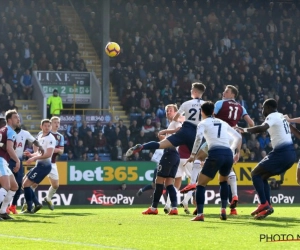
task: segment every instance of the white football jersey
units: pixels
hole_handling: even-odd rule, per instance
[[[199,123],[197,127],[197,132],[196,139],[199,142],[195,143],[194,142],[194,147],[192,153],[196,153],[198,151],[199,147],[201,144],[202,138],[205,137],[208,146],[208,150],[210,150],[214,148],[230,148],[230,138],[231,136],[234,140],[233,145],[235,145],[236,146],[241,137],[241,135],[232,128],[225,122],[217,118],[212,117],[208,117]]]
[[[267,116],[263,124],[267,123],[269,125],[269,129],[267,130],[270,135],[271,142],[273,149],[281,147],[286,145],[290,145],[293,144],[292,137],[291,139],[291,134],[289,124],[284,117],[282,113],[277,112],[273,112]]]
[[[56,141],[54,136],[50,133],[49,134],[43,137],[43,134],[41,133],[39,133],[38,138],[37,137],[39,143],[43,148],[45,152],[46,152],[48,148],[52,148],[54,149],[56,145]],[[51,162],[52,154],[50,157],[45,159],[39,160],[38,159],[37,163],[41,162],[47,164],[51,164]]]
[[[189,122],[197,126],[198,124],[201,120],[201,107],[204,102],[202,99],[193,99],[183,103],[180,107],[178,111],[181,115],[185,114],[185,121]]]
[[[27,140],[31,142],[34,142],[36,140],[28,131],[21,129],[19,133],[16,136],[16,149],[15,149],[17,156],[21,159],[23,156],[23,154],[25,146]]]

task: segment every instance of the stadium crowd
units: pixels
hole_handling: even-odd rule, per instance
[[[97,125],[92,127],[76,125],[65,133],[65,142],[67,159],[89,159],[91,155],[105,154],[109,153],[111,160],[125,160],[124,153],[134,144],[157,139],[156,132],[167,126],[164,105],[171,103],[179,104],[190,98],[190,86],[193,81],[202,81],[207,87],[203,99],[215,101],[221,99],[224,86],[229,84],[237,86],[240,92],[237,101],[243,105],[257,125],[262,122],[261,108],[264,100],[272,96],[279,102],[279,111],[292,117],[300,116],[299,88],[300,84],[300,26],[296,24],[300,16],[299,6],[295,4],[287,4],[265,1],[213,1],[180,1],[112,0],[110,25],[111,33],[111,40],[119,43],[121,47],[121,55],[111,60],[111,79],[123,105],[131,119],[131,124],[127,128],[121,120],[117,124]],[[67,28],[61,24],[59,11],[56,2],[15,0],[8,3],[0,3],[2,21],[0,27],[0,88],[1,112],[14,105],[14,99],[31,98],[32,89],[30,73],[34,70],[86,70],[80,57],[76,43],[69,34]],[[92,0],[81,1],[73,0],[74,5],[80,15],[84,25],[99,54],[104,52],[100,41],[101,33],[100,26],[101,20],[98,1]],[[240,161],[258,161],[272,149],[268,133],[245,138]],[[130,160],[150,160],[152,152],[145,151],[136,155]],[[300,158],[299,142],[295,139],[295,147]]]
[[[279,111],[292,117],[300,116],[299,88],[300,84],[300,27],[297,22],[300,16],[299,6],[292,1],[281,3],[266,1],[168,1],[133,1],[112,0],[111,5],[111,20],[110,24],[111,40],[119,43],[121,47],[121,54],[111,61],[111,79],[127,112],[133,118],[127,132],[133,139],[129,144],[142,143],[153,137],[160,127],[166,127],[164,106],[169,103],[180,104],[190,98],[190,86],[193,81],[202,81],[207,87],[203,99],[215,101],[222,99],[222,94],[225,85],[235,85],[240,91],[237,101],[245,107],[256,124],[261,124],[264,119],[261,113],[263,101],[268,98],[275,98],[279,104]],[[259,161],[272,149],[268,133],[249,137],[244,140],[240,161]],[[100,42],[99,35],[101,31],[94,26],[101,21],[98,1],[86,1],[85,4],[75,1],[86,28],[95,44]],[[149,152],[144,152],[140,155],[136,154],[135,159],[149,159]],[[120,139],[122,152],[126,152],[128,141]],[[295,146],[299,159],[300,151],[297,139],[294,138]],[[123,133],[110,131],[116,135]],[[106,138],[112,136],[104,132]],[[124,139],[126,133],[124,128]]]

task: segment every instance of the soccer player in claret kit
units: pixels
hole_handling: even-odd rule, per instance
[[[44,155],[39,154],[36,147],[34,147],[35,153],[31,154],[30,152],[26,151],[23,153],[29,158],[26,163],[29,164],[36,161],[35,167],[30,170],[25,177],[23,182],[24,194],[27,206],[27,210],[22,213],[32,213],[37,212],[32,210],[32,205],[33,199],[31,186],[35,184],[39,184],[51,171],[52,168],[51,163],[51,159],[55,148],[56,142],[54,136],[50,133],[51,127],[51,121],[47,119],[41,120],[41,125],[42,133],[39,134],[37,139],[42,146],[44,150]]]
[[[171,200],[171,209],[167,215],[178,215],[177,204],[177,193],[174,184],[175,175],[176,175],[180,160],[180,156],[175,146],[171,146],[166,148],[160,161],[157,170],[157,176],[155,182],[155,189],[153,195],[153,199],[151,207],[141,213],[145,215],[154,214],[154,215],[158,214],[158,209],[157,209],[159,201],[163,192],[164,185],[165,185]],[[162,139],[176,132],[181,128],[182,124],[177,121],[171,121],[177,110],[177,106],[173,104],[170,104],[165,107],[167,119],[168,119],[170,123],[167,129],[161,130],[158,134],[159,139]]]
[[[23,158],[23,154],[26,142],[27,141],[31,142],[37,147],[39,152],[43,155],[44,151],[42,147],[38,142],[28,131],[21,129],[21,126],[18,126],[15,130],[16,134],[17,132],[16,139],[16,148],[15,150],[17,155],[20,160],[20,168],[18,172],[14,173],[13,173],[16,180],[18,184],[18,189],[14,196],[12,203],[8,208],[7,211],[8,215],[11,211],[14,214],[18,214],[17,209],[16,211],[17,202],[20,196],[21,192],[22,185],[22,181],[24,174],[24,170],[22,162]],[[10,159],[9,163],[9,167],[13,172],[14,166],[15,168],[16,162],[12,159]]]
[[[15,193],[18,189],[18,185],[15,179],[11,170],[9,169],[8,164],[9,160],[12,159],[16,162],[13,172],[18,172],[20,168],[20,161],[15,151],[14,146],[15,148],[16,133],[14,130],[18,127],[20,123],[20,119],[18,114],[16,110],[8,110],[5,114],[6,125],[0,129],[0,141],[1,145],[0,150],[0,186],[1,184],[0,193],[0,203],[2,202],[0,213],[0,220],[8,220],[13,218],[9,216],[6,212],[7,207],[13,198]],[[2,120],[2,126],[4,123]]]
[[[198,179],[196,191],[197,215],[192,221],[204,221],[203,211],[205,199],[205,189],[208,182],[214,179],[215,175],[219,172],[221,206],[220,219],[225,220],[227,219],[226,210],[228,199],[228,186],[227,181],[233,162],[233,151],[237,150],[242,138],[240,134],[238,133],[225,122],[217,118],[213,117],[214,107],[214,103],[210,102],[205,102],[202,106],[201,112],[202,114],[202,120],[197,127],[197,133],[191,155],[187,162],[192,162],[194,161],[201,144],[203,137],[205,137],[208,147],[208,156],[200,173]],[[229,143],[229,135],[234,139],[231,147]]]
[[[273,99],[267,99],[263,104],[262,112],[265,117],[264,124],[250,128],[239,128],[240,131],[244,133],[261,133],[267,131],[270,135],[273,150],[263,158],[251,172],[252,181],[260,200],[260,203],[257,208],[250,214],[256,219],[263,219],[275,211],[271,205],[270,194],[270,188],[268,180],[271,176],[279,175],[287,171],[293,165],[296,160],[296,155],[291,136],[289,124],[283,115],[277,111],[277,102]],[[297,134],[298,131],[291,126],[293,133]]]

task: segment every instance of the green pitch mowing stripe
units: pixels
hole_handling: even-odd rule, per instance
[[[65,250],[100,249],[143,249],[148,250],[164,249],[168,250],[173,249],[216,249],[220,250],[227,249],[233,250],[256,249],[300,249],[300,241],[266,242],[266,235],[272,239],[280,239],[273,235],[289,235],[295,239],[300,238],[300,221],[299,208],[295,206],[274,206],[275,213],[261,221],[254,220],[250,215],[255,206],[238,206],[238,216],[228,216],[228,221],[220,221],[219,216],[219,206],[208,206],[204,208],[205,222],[191,222],[190,219],[194,216],[184,214],[183,209],[179,208],[179,216],[168,216],[163,213],[163,207],[159,206],[159,215],[142,215],[141,212],[148,206],[130,207],[108,207],[104,206],[82,207],[65,207],[57,208],[53,211],[44,208],[34,215],[11,215],[16,219],[12,221],[1,221],[1,232],[0,236],[1,250],[10,249],[27,249],[52,250],[61,249]],[[194,207],[189,207],[192,212]]]

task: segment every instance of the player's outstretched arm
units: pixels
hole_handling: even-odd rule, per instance
[[[294,134],[297,139],[300,139],[300,131],[296,128],[294,126],[290,125],[290,129],[293,134]]]
[[[242,128],[240,127],[236,128],[240,131],[238,132],[245,133],[261,133],[267,131],[267,130],[269,127],[270,126],[266,123],[264,123],[264,124],[256,126],[249,128]]]
[[[300,117],[293,118],[289,118],[289,116],[288,115],[284,115],[284,118],[288,121],[286,122],[293,123],[300,123]]]

